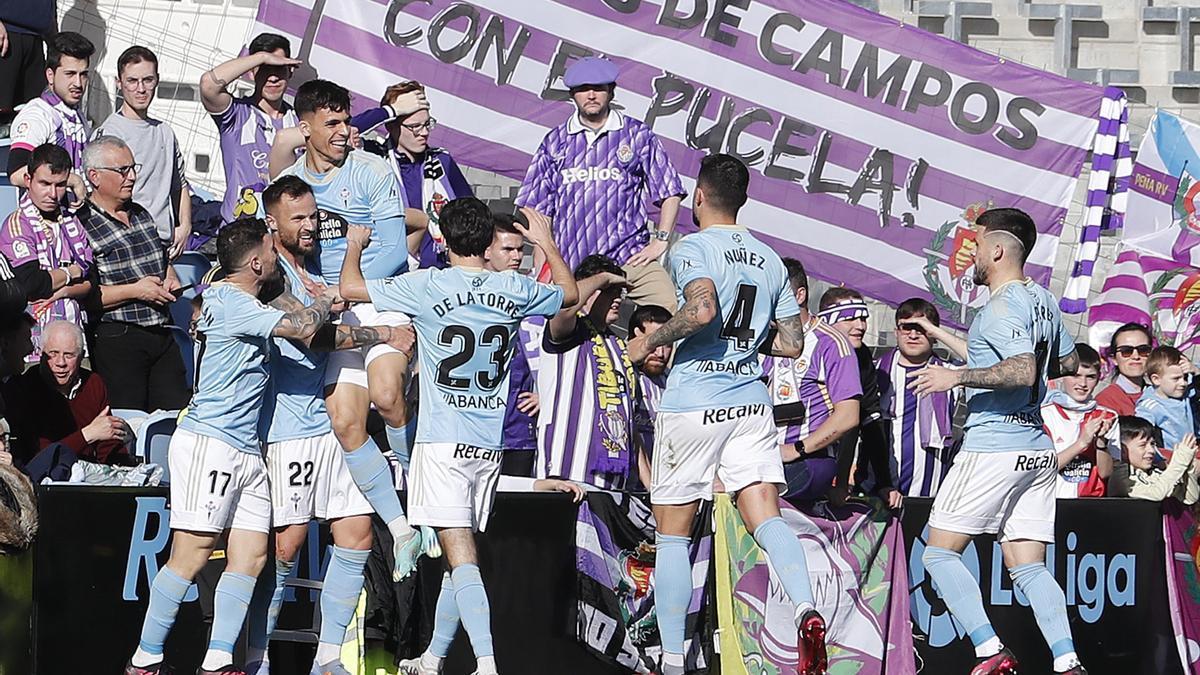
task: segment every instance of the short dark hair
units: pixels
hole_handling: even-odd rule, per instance
[[[61,64],[61,60],[64,55],[83,60],[88,60],[90,66],[90,59],[95,52],[95,46],[89,39],[79,33],[70,31],[63,31],[54,35],[47,43],[46,66],[52,70],[59,68]]]
[[[1117,340],[1120,335],[1124,333],[1136,331],[1141,332],[1146,335],[1148,342],[1153,343],[1153,336],[1151,331],[1146,325],[1135,322],[1129,322],[1122,325],[1115,330],[1110,339],[1109,348],[1110,354],[1115,353],[1117,346]]]
[[[729,154],[719,153],[702,158],[696,185],[703,190],[706,200],[712,203],[713,207],[731,214],[735,213],[747,202],[747,193],[750,177],[748,169],[742,161]]]
[[[1079,361],[1079,367],[1088,366],[1100,369],[1101,361],[1099,353],[1089,345],[1085,343],[1077,343],[1075,346]]]
[[[794,291],[802,288],[808,290],[808,278],[803,264],[795,258],[788,257],[781,259],[784,265],[786,270],[789,283]]]
[[[846,300],[856,300],[860,301],[864,299],[861,293],[851,288],[838,286],[840,287],[832,287],[824,292],[819,302],[819,310],[823,311]]]
[[[518,220],[513,214],[498,213],[494,213],[492,219],[493,221],[494,233],[502,233],[515,234],[523,236],[523,233],[513,224]]]
[[[324,109],[336,112],[350,111],[351,106],[350,95],[347,89],[329,80],[314,79],[300,86],[295,96],[293,108],[298,116],[303,117]]]
[[[223,227],[218,234],[217,243],[218,260],[221,267],[227,273],[232,273],[241,269],[251,251],[262,244],[263,240],[268,234],[268,228],[262,219],[251,217],[242,217]]]
[[[1155,426],[1149,421],[1139,416],[1129,415],[1123,415],[1118,418],[1118,424],[1120,432],[1120,441],[1122,445],[1132,440],[1143,438],[1154,438],[1155,434]]]
[[[574,270],[574,279],[580,280],[594,276],[598,274],[606,272],[625,277],[626,273],[615,259],[602,254],[593,254],[586,257],[578,264]]]
[[[485,203],[474,197],[461,197],[450,201],[443,207],[439,215],[439,223],[449,251],[461,256],[482,256],[493,241],[493,218],[490,210]]]
[[[1019,241],[1023,248],[1021,260],[1023,262],[1028,259],[1036,243],[1037,237],[1036,225],[1030,216],[1020,209],[1012,208],[993,208],[984,212],[977,217],[976,224],[984,228],[985,232],[998,231],[1003,231],[1013,235]]]
[[[904,301],[896,308],[896,322],[899,323],[904,320],[917,316],[922,316],[931,322],[934,326],[940,326],[940,315],[935,305],[924,298],[914,297]]]
[[[672,313],[662,306],[651,304],[645,305],[638,305],[634,310],[630,317],[628,327],[628,332],[632,335],[635,329],[640,330],[644,329],[646,323],[653,323],[664,324],[672,318]]]
[[[63,147],[53,143],[45,143],[36,147],[30,154],[26,163],[26,169],[31,179],[37,169],[44,165],[49,165],[52,174],[58,174],[70,172],[74,166],[71,156]]]
[[[264,32],[254,37],[248,45],[248,53],[251,54],[262,52],[273,52],[278,50],[282,50],[286,56],[290,56],[290,41],[285,37],[276,33]]]
[[[149,62],[154,64],[156,72],[159,62],[157,56],[149,48],[139,45],[134,45],[124,50],[119,57],[117,63],[117,72],[119,78],[126,66],[142,62]]]
[[[294,199],[313,193],[311,186],[300,178],[294,175],[283,175],[270,184],[262,193],[263,204],[266,212],[272,211],[280,202],[285,195]]]
[[[1145,373],[1147,377],[1154,375],[1163,375],[1165,368],[1183,363],[1186,357],[1175,347],[1165,345],[1154,348],[1151,352],[1146,362],[1145,369]]]

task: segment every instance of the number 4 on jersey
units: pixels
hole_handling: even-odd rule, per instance
[[[749,349],[755,338],[756,334],[751,325],[757,292],[757,287],[749,284],[740,284],[732,310],[721,331],[720,337],[724,339],[734,341],[737,350],[744,351]]]

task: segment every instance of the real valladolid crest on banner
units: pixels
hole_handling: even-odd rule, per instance
[[[945,221],[936,231],[925,253],[924,278],[927,289],[938,306],[949,312],[955,322],[967,326],[988,298],[987,288],[976,285],[973,276],[976,244],[974,226],[978,216],[995,205],[990,201],[971,204],[966,208],[959,219]]]

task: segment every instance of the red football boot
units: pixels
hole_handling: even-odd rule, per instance
[[[799,660],[798,675],[827,675],[826,628],[825,621],[815,609],[810,609],[802,615],[798,631],[798,640]]]
[[[1007,648],[1003,648],[1000,652],[995,655],[978,660],[970,675],[1019,675],[1019,664],[1012,652]]]

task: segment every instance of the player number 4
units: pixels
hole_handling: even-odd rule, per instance
[[[720,337],[734,342],[737,350],[742,351],[749,350],[757,334],[751,327],[757,291],[757,287],[749,284],[740,284],[732,310],[721,331]]]

